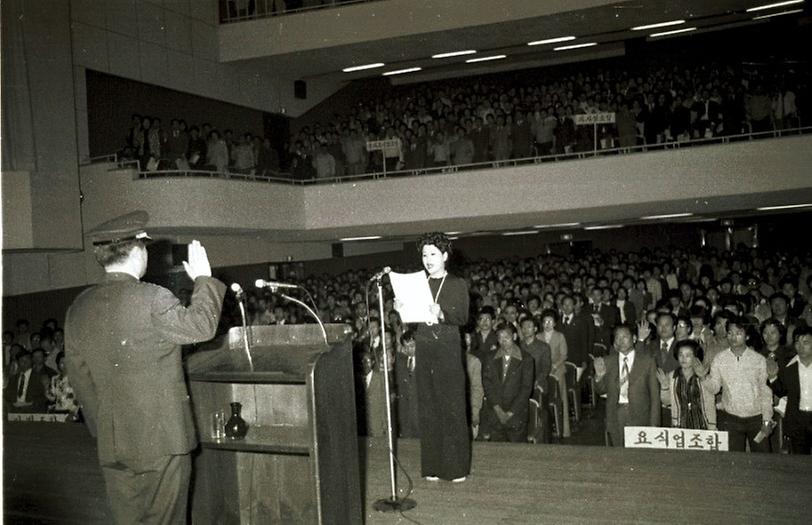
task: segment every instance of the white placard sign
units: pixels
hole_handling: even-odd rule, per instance
[[[400,145],[400,139],[396,138],[392,139],[369,141],[365,144],[368,151],[381,150],[385,150],[394,148],[398,148]]]
[[[636,448],[682,450],[723,451],[728,451],[728,433],[724,431],[683,429],[679,428],[647,427],[634,426],[624,428],[625,448]]]
[[[611,124],[615,123],[615,112],[604,112],[602,113],[579,114],[574,116],[575,125],[588,125]]]
[[[8,421],[35,422],[54,422],[63,423],[67,421],[69,414],[32,413],[8,413]]]

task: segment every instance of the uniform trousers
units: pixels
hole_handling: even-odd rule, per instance
[[[187,523],[187,506],[189,486],[191,474],[191,457],[187,454],[179,455],[161,456],[153,461],[135,466],[119,462],[102,464],[101,468],[104,476],[107,495],[114,521],[118,525],[139,523],[169,525]]]

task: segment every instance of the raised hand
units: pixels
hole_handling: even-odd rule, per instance
[[[637,325],[637,337],[639,342],[645,342],[648,338],[651,332],[650,326],[647,320],[641,320]]]
[[[211,277],[211,269],[205,248],[201,244],[198,240],[193,240],[188,246],[188,253],[187,255],[188,261],[183,261],[183,265],[186,272],[190,279],[194,281],[197,277],[204,276]]]
[[[658,367],[656,372],[658,381],[660,383],[661,387],[668,385],[668,375],[662,369]]]

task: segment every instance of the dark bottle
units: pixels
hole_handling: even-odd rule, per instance
[[[225,434],[228,439],[241,439],[245,437],[249,426],[241,416],[241,410],[242,406],[241,403],[235,402],[230,403],[231,409],[231,415],[225,426]]]

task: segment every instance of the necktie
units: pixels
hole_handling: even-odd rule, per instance
[[[23,397],[24,393],[25,375],[21,374],[19,378],[19,381],[17,395],[18,399]]]
[[[504,381],[506,377],[509,365],[510,360],[510,356],[505,356],[504,361],[503,359],[502,380]]]
[[[619,396],[621,402],[628,403],[628,377],[629,373],[628,362],[628,358],[624,356],[623,361],[623,366],[621,370],[620,379],[620,392]]]
[[[668,350],[668,346],[667,341],[662,341],[661,343],[661,347],[662,357],[665,358],[667,357]]]

